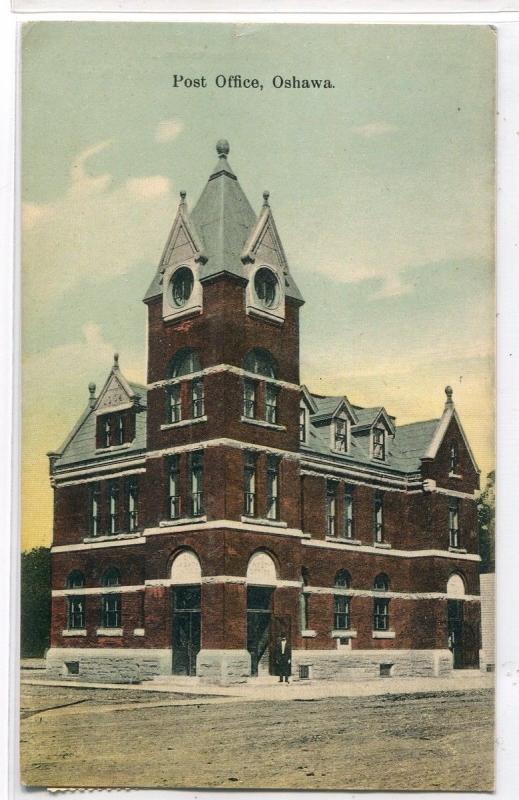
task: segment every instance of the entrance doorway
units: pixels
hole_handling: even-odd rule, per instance
[[[251,657],[251,676],[257,676],[260,662],[263,658],[268,658],[268,651],[270,639],[271,615],[273,588],[260,586],[248,586],[247,591],[247,648]]]
[[[453,656],[453,669],[461,669],[464,667],[464,660],[463,655],[464,651],[463,632],[463,600],[447,600],[448,634],[448,644]]]
[[[178,675],[192,676],[196,675],[196,658],[200,650],[201,638],[200,585],[175,586],[172,591],[172,639],[173,647],[172,670],[173,674]]]

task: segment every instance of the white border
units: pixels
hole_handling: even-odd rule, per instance
[[[497,713],[497,799],[512,800],[519,795],[519,762],[517,758],[519,722],[516,710],[519,705],[519,649],[512,600],[519,565],[516,504],[518,477],[519,427],[516,421],[519,408],[519,373],[517,368],[519,328],[516,299],[519,293],[519,278],[517,270],[519,203],[519,167],[517,154],[519,143],[519,108],[517,90],[519,67],[519,25],[517,0],[491,2],[435,0],[434,7],[440,14],[387,13],[410,8],[406,0],[371,2],[371,8],[384,13],[359,13],[360,1],[329,0],[318,15],[257,14],[246,18],[242,15],[239,21],[345,22],[440,23],[494,24],[499,32],[499,52],[498,209],[498,466],[498,533],[497,556],[499,564],[498,608]],[[0,317],[0,383],[4,412],[0,426],[0,443],[5,465],[0,474],[0,521],[3,534],[0,541],[1,584],[6,602],[0,605],[2,642],[0,668],[3,708],[10,708],[9,720],[5,713],[0,716],[0,797],[22,797],[26,792],[18,785],[17,762],[18,709],[17,696],[18,631],[19,493],[19,336],[12,340],[13,319],[18,331],[18,310],[13,314],[13,284],[18,298],[18,278],[13,277],[12,246],[14,182],[13,162],[15,93],[14,86],[16,19],[5,4],[0,10],[0,79],[5,123],[0,128],[0,149],[3,167],[0,188],[0,238],[4,258],[0,278],[3,313]],[[449,800],[489,796],[469,793],[387,793],[362,793],[365,797],[387,800],[400,797]],[[227,0],[226,12],[211,17],[221,22],[236,20],[235,8],[241,11],[253,7],[245,0],[238,5]],[[126,0],[126,10],[169,7],[165,0]],[[201,792],[183,791],[152,792],[158,800],[199,797]],[[130,14],[104,14],[101,19],[118,21],[154,19],[146,13]],[[161,16],[162,21],[207,21],[208,15],[181,14]],[[44,14],[43,19],[67,19],[82,0],[66,0],[68,14]],[[205,4],[184,0],[175,4],[178,12],[201,10]],[[210,791],[210,797],[241,800],[247,793]],[[117,792],[121,800],[150,797],[147,791]],[[21,0],[17,9],[28,11],[44,6],[39,0]],[[296,793],[261,792],[264,798],[296,797]],[[432,4],[413,0],[413,11],[421,11]],[[90,3],[91,10],[108,7],[105,0]],[[310,0],[298,0],[297,11],[310,8]],[[337,13],[338,6],[342,10],[356,8],[357,12],[346,17]],[[329,793],[308,793],[308,796],[329,800]],[[30,791],[33,798],[49,798],[46,792]],[[276,3],[275,7],[287,11],[296,4]],[[77,14],[73,19],[97,19],[93,14]],[[42,15],[27,14],[23,20],[42,19]],[[10,540],[6,534],[11,524],[14,532]],[[99,791],[98,796],[105,800],[109,792]],[[344,793],[338,796],[353,798],[359,794]],[[8,735],[11,747],[7,756]],[[205,7],[215,8],[206,0]],[[16,366],[12,382],[14,357]],[[10,580],[13,588],[9,597]]]

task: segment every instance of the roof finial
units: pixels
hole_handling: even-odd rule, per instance
[[[96,385],[94,382],[90,382],[88,386],[89,392],[89,405],[92,409],[93,408],[96,402],[95,392],[96,390]]]
[[[181,203],[180,201],[180,206],[185,206],[186,195],[186,191],[185,190],[181,190],[180,193]]]
[[[119,368],[119,355],[116,351],[116,353],[114,353],[114,359],[113,368],[114,370],[118,370]]]
[[[230,151],[230,147],[229,142],[225,139],[220,139],[216,144],[216,150],[218,154],[219,158],[226,158]]]
[[[445,389],[445,393],[447,397],[446,403],[446,407],[454,405],[453,400],[453,390],[451,386],[446,386]]]
[[[267,190],[266,189],[263,193],[264,202],[263,205],[264,207],[268,207],[269,205],[269,200],[270,192]]]

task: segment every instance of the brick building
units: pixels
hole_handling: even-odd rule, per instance
[[[291,646],[293,678],[343,678],[445,674],[453,667],[477,667],[480,634],[479,563],[475,497],[480,475],[447,386],[447,401],[439,419],[400,426],[384,407],[362,408],[345,397],[320,397],[299,383],[299,315],[303,301],[284,254],[266,192],[258,217],[248,202],[227,159],[228,143],[217,143],[218,162],[191,214],[184,193],[159,265],[144,299],[148,309],[148,370],[146,387],[126,381],[116,357],[101,392],[91,383],[87,407],[60,449],[49,454],[55,508],[52,554],[52,630],[47,662],[49,674],[111,680],[138,680],[160,674],[197,675],[208,681],[227,683],[274,672],[274,649],[283,633]]]

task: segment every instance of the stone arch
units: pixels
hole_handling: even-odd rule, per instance
[[[464,576],[457,572],[453,572],[450,576],[447,582],[447,595],[449,598],[460,599],[464,597],[466,593],[466,588]]]
[[[267,551],[260,550],[253,553],[250,558],[247,566],[246,579],[248,584],[268,586],[275,586],[277,583],[277,567],[274,559]]]
[[[174,556],[170,569],[170,577],[172,585],[184,585],[200,583],[202,575],[200,562],[195,552],[191,550],[184,549]]]

